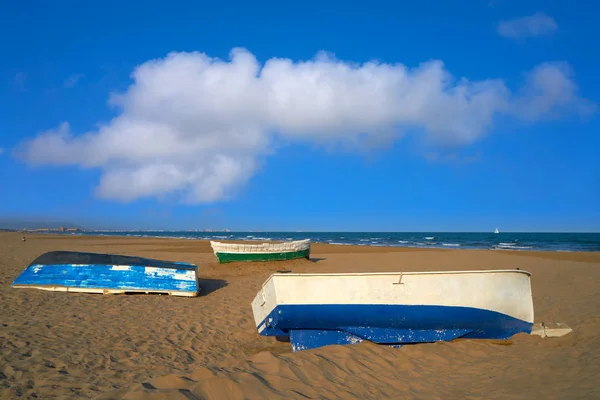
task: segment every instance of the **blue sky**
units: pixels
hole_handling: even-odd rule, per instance
[[[3,7],[0,50],[0,217],[68,221],[92,228],[155,228],[176,229],[227,228],[238,230],[489,231],[497,227],[504,231],[600,231],[600,214],[599,55],[590,45],[599,39],[600,7],[591,2],[529,1],[498,1],[342,2],[262,3],[147,2],[143,5],[109,1],[84,6],[79,2],[14,2]]]

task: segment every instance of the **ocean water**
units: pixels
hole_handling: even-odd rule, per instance
[[[321,243],[343,245],[431,248],[475,249],[552,251],[600,251],[600,233],[517,233],[501,232],[497,234],[491,233],[460,233],[438,232],[208,232],[186,231],[94,231],[81,233],[85,235],[127,236],[144,237],[156,237],[194,239],[224,241],[231,240],[282,241],[308,239],[315,243]]]

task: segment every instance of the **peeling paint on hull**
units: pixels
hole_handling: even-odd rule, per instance
[[[515,334],[523,332],[530,333],[533,324],[493,311],[463,307],[388,305],[287,305],[278,307],[257,327],[261,336],[289,336],[293,351],[309,349],[330,345],[354,344],[367,340],[375,343],[399,346],[403,344],[446,341],[458,338],[481,339],[507,339]]]
[[[245,244],[237,243],[226,243],[211,241],[210,243],[214,253],[220,263],[239,262],[266,261],[279,261],[310,257],[310,239],[299,240],[281,243]]]
[[[517,333],[531,333],[534,317],[534,311],[529,272],[520,270],[480,270],[473,271],[388,272],[370,273],[291,273],[272,274],[264,283],[251,304],[257,329],[260,335],[289,339],[294,351],[338,344],[351,344],[367,340],[378,344],[398,346],[409,343],[448,341],[458,338],[481,339],[506,339]]]
[[[179,296],[196,296],[198,292],[197,266],[191,264],[145,259],[134,257],[117,256],[89,253],[61,252],[45,253],[27,267],[11,285],[15,288],[34,288],[43,290],[93,293],[116,294],[132,292],[153,293],[163,293]],[[102,261],[139,262],[140,265],[107,264],[95,263],[95,261]],[[68,263],[63,261],[81,261],[86,260],[90,263]]]

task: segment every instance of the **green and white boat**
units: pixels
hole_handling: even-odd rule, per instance
[[[277,261],[301,258],[310,258],[310,239],[303,240],[280,243],[247,244],[225,243],[212,241],[210,242],[216,257],[220,263],[237,262],[264,261]]]

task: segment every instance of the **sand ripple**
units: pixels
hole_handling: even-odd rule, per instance
[[[318,262],[301,261],[277,264],[217,265],[205,242],[191,248],[190,241],[99,238],[64,239],[32,238],[24,244],[17,235],[0,234],[0,398],[199,399],[254,399],[277,398],[295,399],[384,398],[465,399],[474,398],[600,398],[600,363],[599,264],[586,259],[548,258],[483,251],[361,252],[326,252],[330,247],[319,247]],[[521,268],[531,271],[537,320],[566,322],[576,330],[564,338],[549,340],[520,334],[509,341],[468,341],[410,346],[394,349],[366,343],[350,346],[335,346],[291,354],[290,345],[257,335],[249,303],[267,276],[276,269],[288,269],[297,272],[320,272],[455,269],[483,268]],[[203,295],[195,299],[153,295],[110,296],[51,292],[9,288],[11,282],[33,258],[44,252],[55,249],[111,252],[199,263]]]

